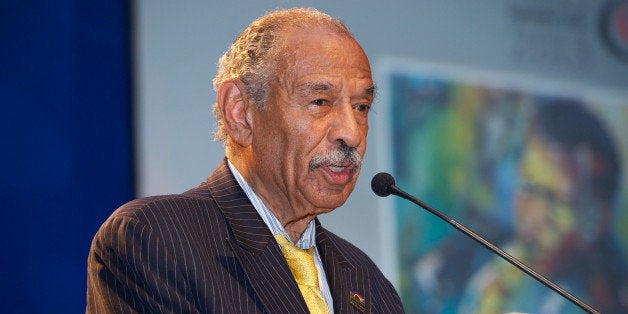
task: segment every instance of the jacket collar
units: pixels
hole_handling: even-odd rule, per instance
[[[322,227],[318,219],[316,219],[317,247],[321,256],[328,281],[334,302],[334,308],[336,313],[370,312],[371,292],[369,273],[368,268],[354,263],[341,252],[339,248],[342,247],[346,248],[352,245]]]
[[[230,226],[237,244],[251,252],[258,254],[264,251],[272,236],[269,230],[228,168],[226,158],[207,179],[207,184],[211,194],[215,200]]]

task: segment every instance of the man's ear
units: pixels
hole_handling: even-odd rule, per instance
[[[246,96],[245,86],[239,80],[230,80],[222,83],[218,89],[216,99],[227,135],[236,143],[241,146],[246,147],[250,145],[252,140],[252,131],[250,121],[248,114],[249,106],[254,105]]]

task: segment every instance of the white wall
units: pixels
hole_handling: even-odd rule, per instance
[[[376,79],[381,76],[382,59],[395,57],[536,76],[614,90],[628,89],[628,64],[612,55],[600,39],[598,27],[602,1],[500,1],[411,0],[394,2],[377,0],[357,1],[327,1],[314,5],[308,1],[192,1],[140,0],[135,3],[135,64],[138,186],[139,196],[182,192],[200,183],[213,169],[224,156],[222,146],[212,141],[213,117],[210,109],[215,97],[211,84],[217,60],[232,41],[252,20],[269,10],[299,6],[313,6],[343,20],[361,43],[374,66]],[[379,148],[384,146],[381,130],[385,129],[376,107],[372,116],[366,162],[355,190],[346,205],[321,218],[325,226],[357,245],[373,258],[393,281],[392,259],[382,235],[392,235],[383,222],[389,213],[374,206],[380,201],[370,190],[370,177],[380,171],[389,171]],[[375,106],[385,106],[384,99],[380,98]]]

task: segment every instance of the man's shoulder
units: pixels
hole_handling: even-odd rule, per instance
[[[188,241],[193,238],[215,234],[224,234],[226,225],[222,212],[210,193],[198,189],[203,189],[202,185],[196,188],[180,194],[160,195],[135,199],[119,207],[106,219],[97,232],[96,238],[111,242],[114,236],[141,237],[148,236],[142,232],[147,232],[158,238],[173,242],[172,247],[176,246],[176,242],[183,238]],[[132,235],[138,232],[143,235]]]
[[[111,217],[147,218],[148,217],[174,211],[181,213],[196,209],[201,209],[214,208],[215,203],[205,184],[207,183],[202,183],[198,186],[183,193],[178,194],[158,195],[139,198],[129,201],[115,210],[111,215]]]

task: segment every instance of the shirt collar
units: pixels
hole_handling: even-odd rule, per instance
[[[268,227],[273,235],[280,234],[290,241],[292,240],[281,224],[275,216],[257,195],[232,163],[227,159],[228,166],[236,180],[247,196],[262,219]],[[303,249],[309,248],[315,245],[315,223],[313,219],[307,226],[300,238],[295,245]]]

